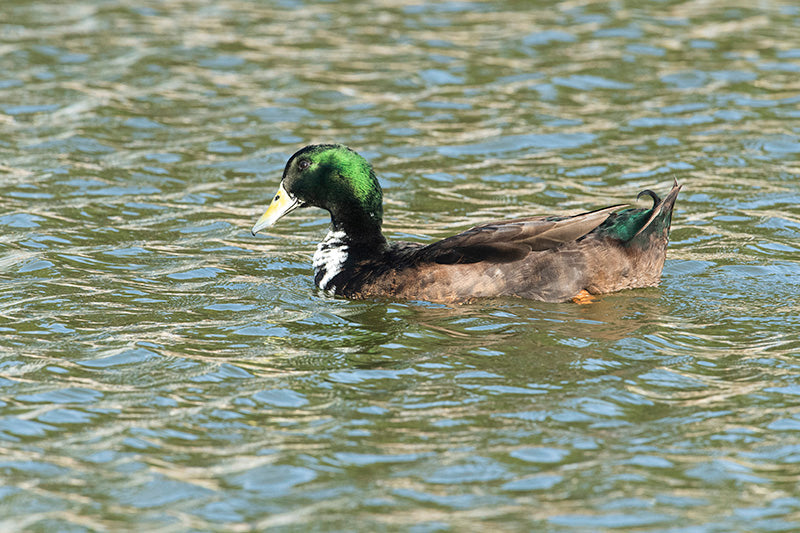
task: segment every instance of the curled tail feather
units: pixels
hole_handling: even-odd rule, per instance
[[[671,213],[676,199],[682,187],[675,179],[673,187],[663,201],[659,198],[657,194],[648,189],[639,193],[637,199],[644,195],[650,196],[654,202],[650,216],[643,226],[637,232],[633,237],[637,237],[649,227],[654,220],[661,216],[669,216],[671,222]]]

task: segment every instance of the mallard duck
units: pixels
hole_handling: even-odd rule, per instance
[[[636,199],[647,195],[654,201],[651,208],[627,208],[622,204],[570,216],[555,215],[488,222],[434,243],[388,242],[382,232],[382,190],[370,164],[354,151],[344,145],[321,144],[304,147],[288,159],[279,187],[268,208],[251,229],[254,235],[297,208],[312,206],[327,210],[331,217],[331,229],[316,249],[313,260],[315,284],[321,289],[348,298],[382,297],[452,303],[487,297],[518,297],[551,302],[558,302],[625,289],[658,285],[664,264],[673,207],[681,186],[676,183],[663,201],[651,190],[643,190]]]

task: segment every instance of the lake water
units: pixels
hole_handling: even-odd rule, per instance
[[[2,0],[0,18],[0,531],[580,531],[759,532],[800,530],[800,38],[800,11],[795,2],[658,1],[580,2],[469,1],[263,2],[242,0],[156,1],[81,0],[66,3]],[[314,289],[310,259],[329,222],[322,210],[299,210],[258,238],[248,231],[275,191],[284,163],[295,150],[312,142],[342,142],[372,161],[386,193],[385,224],[389,237],[430,242],[489,219],[581,211],[631,201],[643,187],[665,193],[674,178],[685,185],[677,204],[662,286],[604,296],[588,306],[505,300],[451,307],[420,302],[342,300]]]

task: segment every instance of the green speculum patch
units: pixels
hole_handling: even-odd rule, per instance
[[[619,212],[601,225],[600,230],[610,236],[626,242],[631,240],[647,221],[652,211],[634,208],[629,208]]]

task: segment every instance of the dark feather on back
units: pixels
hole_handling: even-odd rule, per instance
[[[431,262],[442,264],[467,264],[485,261],[491,263],[507,263],[520,260],[530,253],[554,249],[566,243],[575,241],[589,233],[605,221],[612,212],[624,206],[617,205],[569,217],[536,217],[486,223],[472,228],[461,233],[424,247],[416,253],[418,263]]]

